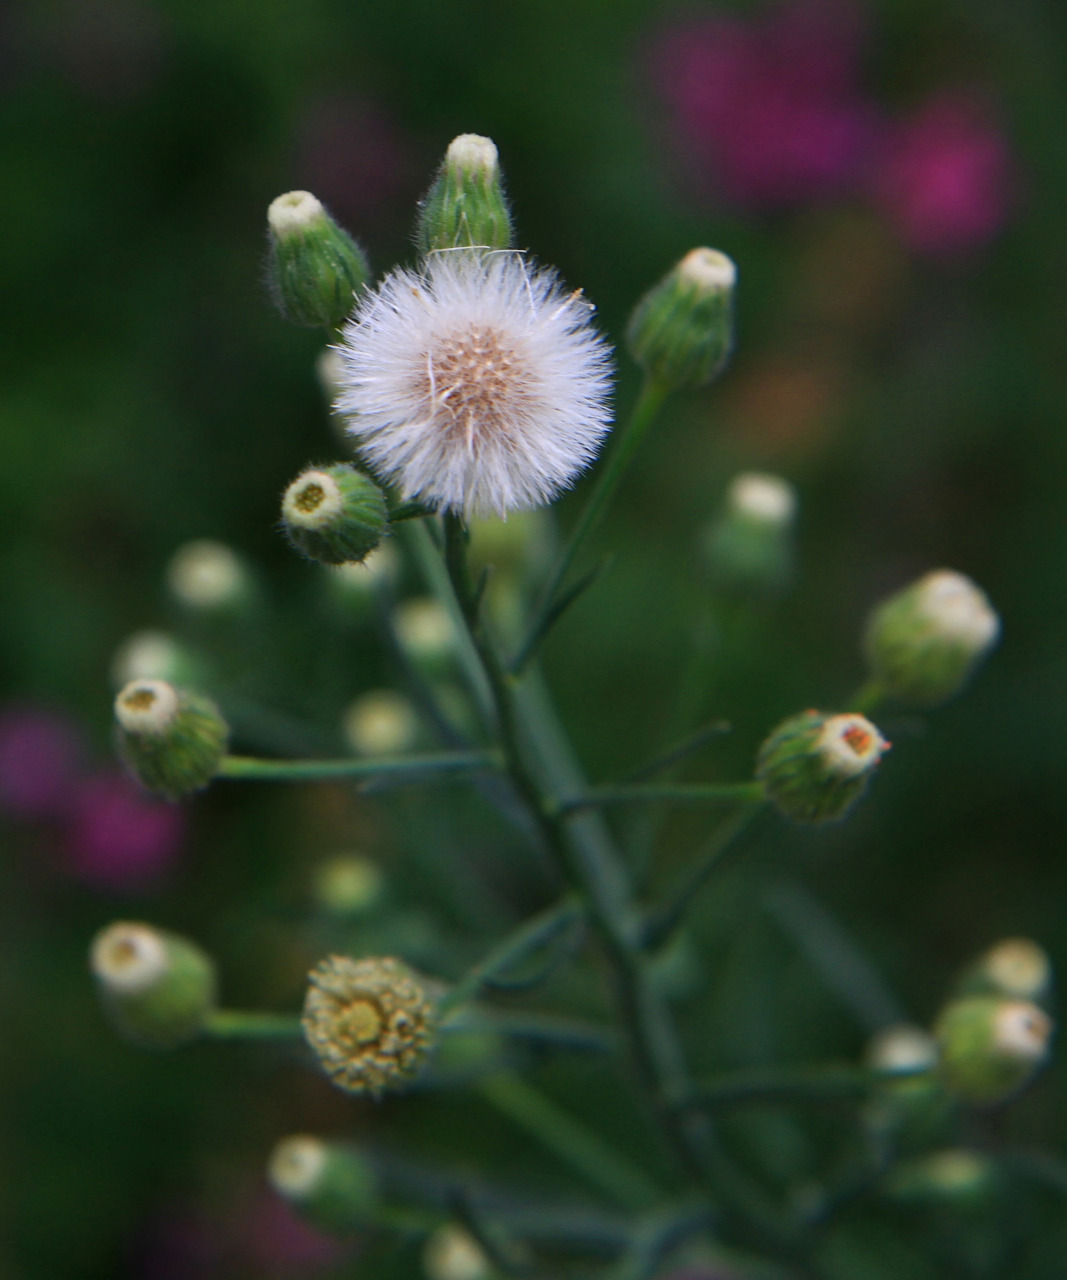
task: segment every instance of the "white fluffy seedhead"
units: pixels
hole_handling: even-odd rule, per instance
[[[90,953],[90,966],[94,975],[104,988],[122,995],[133,995],[149,989],[168,974],[169,962],[164,938],[158,931],[146,925],[127,922],[117,922],[99,933],[93,941]]]
[[[116,697],[114,707],[116,718],[122,729],[131,734],[141,736],[158,737],[168,732],[176,721],[181,709],[181,698],[174,686],[161,679],[137,679],[126,684]]]
[[[817,744],[821,759],[830,772],[844,778],[856,777],[874,768],[889,745],[872,723],[861,715],[853,713],[831,716],[824,722]]]
[[[365,296],[343,334],[344,388],[335,407],[344,415],[366,461],[379,476],[399,486],[403,497],[472,517],[545,505],[573,481],[594,457],[609,427],[610,360],[607,347],[591,325],[592,308],[578,293],[564,294],[553,272],[532,268],[519,253],[464,250],[430,253],[421,272],[394,270],[376,291]]]

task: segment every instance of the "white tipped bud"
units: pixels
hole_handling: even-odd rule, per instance
[[[1038,1000],[1046,994],[1051,982],[1051,963],[1045,950],[1032,940],[1024,938],[1010,938],[1002,941],[989,950],[979,962],[979,975],[988,985],[1001,994],[1023,1000]]]
[[[414,661],[436,661],[449,654],[454,646],[455,634],[451,618],[443,606],[431,597],[417,597],[405,600],[399,604],[394,615],[394,623],[399,643]]]
[[[285,491],[282,504],[282,517],[287,523],[297,528],[310,531],[320,531],[342,516],[344,500],[338,481],[327,470],[307,469]]]
[[[328,1162],[328,1150],[324,1142],[312,1135],[293,1135],[279,1142],[271,1155],[268,1166],[268,1178],[274,1188],[287,1199],[304,1200],[312,1197],[320,1184]]]
[[[454,166],[458,170],[469,174],[482,173],[488,176],[494,175],[499,166],[498,150],[494,142],[487,137],[475,134],[462,134],[453,139],[446,151],[446,164]]]
[[[92,944],[90,954],[90,970],[103,987],[111,992],[128,995],[144,992],[160,981],[169,970],[165,941],[159,931],[143,924],[118,921],[98,934]]]
[[[899,1072],[905,1074],[932,1069],[937,1064],[938,1056],[937,1043],[933,1036],[923,1028],[907,1023],[898,1023],[885,1028],[873,1037],[867,1047],[867,1062],[872,1069],[889,1073]]]
[[[749,472],[740,474],[732,481],[727,492],[727,506],[733,514],[759,523],[781,528],[788,526],[795,517],[797,505],[796,493],[792,485],[776,475]]]
[[[168,566],[166,576],[169,589],[180,604],[193,610],[210,610],[235,607],[246,599],[249,587],[248,575],[239,557],[226,544],[206,539],[186,543],[173,556]]]
[[[1023,1063],[1032,1064],[1040,1063],[1046,1056],[1052,1028],[1051,1020],[1036,1006],[1026,1001],[1009,1000],[1004,1002],[996,1011],[993,1022],[992,1047],[996,1053]]]
[[[820,754],[827,772],[842,779],[851,779],[865,774],[876,766],[889,745],[872,723],[860,714],[847,713],[829,717],[824,722],[815,743],[815,748]]]
[[[736,265],[725,253],[705,247],[700,247],[692,250],[683,257],[677,268],[679,276],[684,283],[692,286],[703,294],[733,289],[737,279]]]
[[[928,574],[916,584],[916,607],[920,615],[929,623],[931,630],[944,640],[960,644],[977,654],[991,646],[999,634],[1000,621],[984,593],[965,575],[950,570],[939,570]]]
[[[306,191],[295,190],[284,194],[273,200],[268,208],[268,224],[271,231],[280,238],[305,230],[316,221],[325,217],[325,211],[320,201],[312,194]]]
[[[484,1252],[470,1234],[460,1227],[450,1224],[437,1229],[429,1238],[424,1249],[423,1262],[427,1280],[489,1280],[493,1274],[489,1261]]]
[[[117,695],[114,705],[115,715],[121,728],[128,733],[140,736],[159,737],[168,733],[176,724],[181,708],[181,701],[177,690],[168,682],[157,679],[140,679],[131,681]]]
[[[393,690],[376,690],[364,694],[353,702],[345,713],[342,723],[343,734],[351,747],[358,754],[372,756],[397,754],[412,748],[418,736],[419,724],[415,710],[409,700]]]

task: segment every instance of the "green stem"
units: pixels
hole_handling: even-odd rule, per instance
[[[216,1039],[281,1040],[301,1039],[303,1035],[300,1018],[296,1015],[239,1011],[235,1010],[215,1010],[208,1016],[203,1028],[204,1034]]]
[[[690,867],[683,872],[665,903],[648,913],[643,944],[651,951],[661,947],[672,935],[696,897],[733,843],[749,825],[763,804],[762,798],[748,801],[717,830]]]
[[[438,1006],[440,1014],[444,1015],[476,999],[495,977],[513,969],[534,953],[545,947],[580,918],[583,912],[576,898],[568,896],[560,903],[548,909],[524,924],[495,948],[442,998]]]
[[[747,804],[760,803],[764,800],[764,785],[759,782],[722,784],[656,784],[629,786],[609,786],[592,788],[588,792],[562,800],[558,807],[560,812],[565,814],[588,808],[653,801],[735,803],[739,801]]]
[[[506,1072],[490,1077],[479,1085],[480,1094],[491,1105],[552,1151],[585,1179],[628,1209],[640,1208],[660,1198],[660,1191],[642,1171],[598,1135],[588,1129],[515,1074]]]
[[[848,710],[867,716],[871,716],[885,699],[885,691],[883,685],[872,676],[855,692],[848,702]]]
[[[692,1105],[714,1109],[739,1105],[778,1101],[795,1101],[846,1100],[866,1097],[876,1086],[900,1079],[926,1074],[927,1067],[910,1071],[880,1071],[861,1067],[832,1065],[809,1068],[797,1067],[757,1068],[723,1074],[697,1083]]]
[[[489,1033],[586,1052],[605,1053],[616,1052],[619,1047],[619,1039],[613,1029],[549,1014],[525,1013],[475,1006],[468,1006],[450,1015],[440,1029],[442,1033]]]
[[[440,774],[498,769],[500,761],[494,752],[483,751],[455,751],[388,757],[295,760],[276,760],[234,756],[225,756],[219,765],[218,776],[229,779],[296,782],[325,779]]]
[[[592,491],[581,514],[555,564],[544,587],[523,642],[520,646],[511,665],[512,674],[519,674],[526,666],[543,637],[560,588],[582,544],[600,522],[607,505],[632,457],[652,424],[668,393],[669,388],[647,379],[627,423],[598,474]]]

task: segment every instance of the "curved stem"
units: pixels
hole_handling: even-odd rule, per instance
[[[644,384],[628,421],[597,476],[593,489],[546,582],[525,636],[511,664],[511,672],[516,675],[523,670],[535,652],[547,629],[558,592],[582,544],[599,523],[610,499],[633,455],[651,426],[670,389],[649,378]]]
[[[286,781],[299,782],[311,780],[438,774],[487,770],[499,767],[499,758],[495,753],[486,751],[457,751],[390,757],[290,760],[277,760],[235,756],[225,756],[220,764],[217,776],[232,779],[262,781]]]

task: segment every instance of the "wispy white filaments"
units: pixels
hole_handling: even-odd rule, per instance
[[[366,461],[380,477],[398,485],[404,497],[473,517],[541,506],[574,481],[596,453],[609,427],[610,350],[591,325],[593,308],[578,293],[566,294],[553,271],[531,267],[519,253],[464,250],[430,254],[419,273],[399,268],[388,275],[377,290],[366,295],[344,330],[342,390],[335,406],[344,415]]]

